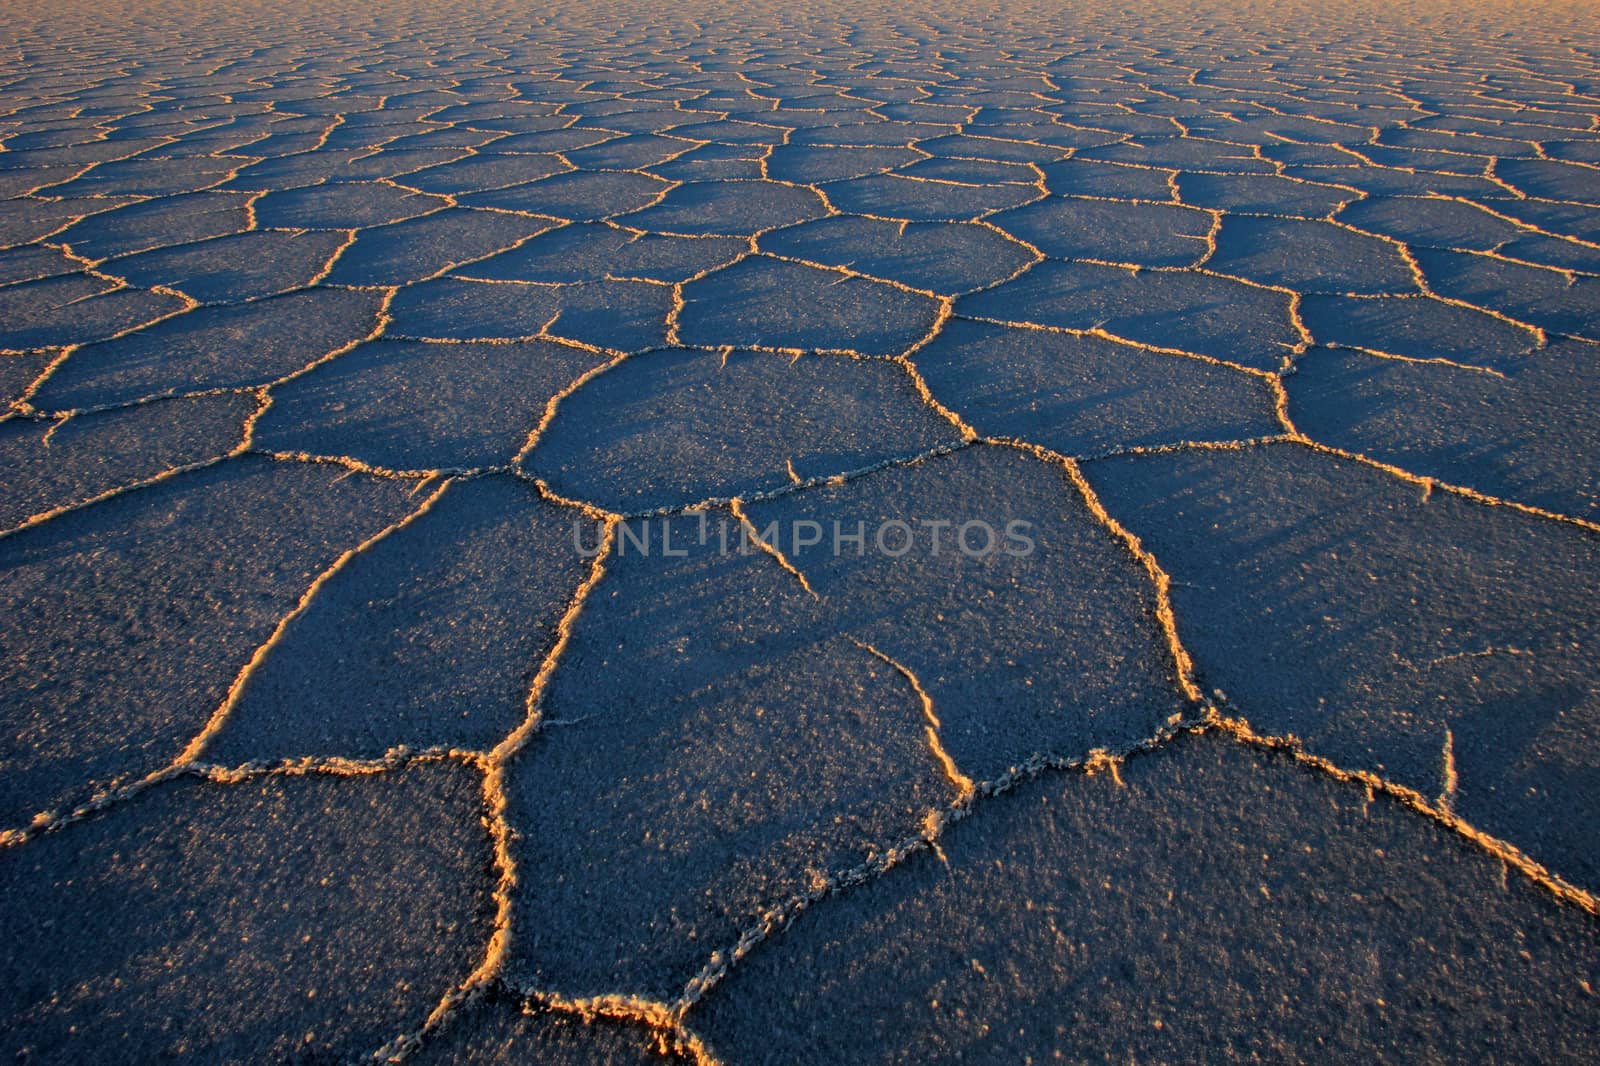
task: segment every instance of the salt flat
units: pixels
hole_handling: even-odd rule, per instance
[[[205,8],[26,0],[0,16],[0,405],[0,1050],[14,1062],[850,1062],[1593,1061],[1600,1003],[1600,14],[1590,5],[1417,4],[861,5],[226,3]]]

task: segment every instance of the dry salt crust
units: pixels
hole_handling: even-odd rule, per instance
[[[773,5],[764,8],[329,4],[45,5],[11,5],[0,40],[0,893],[0,1053],[13,1062],[144,1060],[693,1063],[1309,1060],[1589,1061],[1600,1018],[1600,37],[1586,5],[1339,5],[1089,8]],[[938,519],[1028,522],[1031,554],[860,553],[749,532]]]

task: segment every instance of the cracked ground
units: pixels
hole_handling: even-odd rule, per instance
[[[765,5],[227,3],[207,8],[23,1],[0,16],[0,751],[0,1049],[8,1061],[926,1063],[1283,1061],[1594,1062],[1600,1007],[1600,38],[1594,6],[1223,4],[1184,6]],[[969,523],[1026,530],[1028,550],[965,551]],[[948,539],[902,551],[837,535],[886,527]]]

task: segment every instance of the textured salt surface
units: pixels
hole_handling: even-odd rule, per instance
[[[1585,1061],[1600,1023],[1600,419],[1600,41],[1586,6],[1217,5],[1213,8],[713,7],[226,4],[202,10],[26,2],[9,10],[0,55],[0,851],[0,1050],[18,1062],[201,1060],[624,1063],[1313,1060]],[[963,551],[971,523],[1026,530],[1029,551]],[[889,526],[917,540],[904,554],[873,539]]]

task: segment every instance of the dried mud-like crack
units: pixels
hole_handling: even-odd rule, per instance
[[[421,762],[458,761],[482,773],[484,822],[495,856],[495,926],[479,965],[415,1027],[375,1052],[401,1060],[491,992],[537,1011],[628,1019],[655,1033],[662,1048],[713,1061],[684,1017],[740,960],[807,907],[889,869],[1014,785],[1045,772],[1107,772],[1186,733],[1212,733],[1283,757],[1445,826],[1572,907],[1600,917],[1596,896],[1456,815],[1458,738],[1445,732],[1435,796],[1254,730],[1247,714],[1207,695],[1161,562],[1101,502],[1080,464],[1093,458],[1292,445],[1363,464],[1403,483],[1554,522],[1581,539],[1600,535],[1600,510],[1537,505],[1484,484],[1464,485],[1301,433],[1286,380],[1314,347],[1337,347],[1439,373],[1508,377],[1559,339],[1600,359],[1600,310],[1545,317],[1526,301],[1466,301],[1430,275],[1416,246],[1547,273],[1569,288],[1600,276],[1600,41],[1551,15],[1504,50],[1480,38],[1509,13],[1485,6],[1457,28],[1421,21],[1387,31],[1404,62],[1340,21],[1308,10],[1286,46],[1227,12],[1214,15],[1212,44],[1151,19],[1111,18],[1093,34],[1030,11],[1002,24],[941,10],[811,22],[776,11],[700,15],[670,28],[585,8],[506,18],[492,11],[340,18],[284,8],[219,14],[200,53],[141,28],[112,36],[81,18],[18,12],[0,67],[0,358],[8,364],[2,421],[60,426],[182,396],[240,395],[254,407],[218,453],[49,506],[0,531],[0,542],[241,456],[341,466],[349,476],[411,483],[411,509],[325,566],[236,674],[220,704],[167,765],[38,800],[35,818],[0,831],[0,846],[19,848],[182,775],[235,784],[267,775],[373,776]],[[957,794],[914,835],[757,916],[669,1003],[621,993],[577,998],[520,986],[505,972],[520,884],[503,775],[545,723],[542,699],[587,603],[602,587],[623,520],[716,507],[825,609],[803,570],[755,529],[745,506],[983,445],[1015,448],[1064,471],[1066,484],[1150,583],[1171,681],[1189,709],[1153,735],[1115,750],[1032,754],[996,779],[973,781],[942,747],[938,707],[916,671],[873,644],[856,645],[895,671],[922,710],[928,750]],[[206,754],[255,670],[350,561],[427,514],[454,483],[491,474],[523,478],[552,503],[601,525],[599,548],[533,671],[522,723],[495,745],[215,765]],[[781,485],[621,514],[558,492],[528,471],[564,401],[618,364],[670,347],[726,354],[734,347],[799,357],[881,361],[904,373],[905,396],[949,427],[947,444],[806,476],[788,459]],[[1189,359],[1263,387],[1277,431],[1249,439],[1132,445],[1074,455],[984,428],[927,385],[917,357],[960,320],[1098,339],[1136,359]],[[386,338],[436,345],[552,342],[590,367],[531,403],[524,435],[493,465],[393,469],[357,453],[265,449],[256,438],[281,389]],[[197,388],[184,365],[154,365],[164,387],[105,402],[60,402],[90,346],[161,331],[211,307],[266,305],[283,294],[331,288],[372,292],[377,310],[348,340],[234,384]],[[1282,340],[1230,329],[1226,316],[1168,333],[1120,307],[1103,320],[1062,324],[1073,310],[1012,298],[1047,272],[1075,265],[1171,293],[1177,280],[1260,298]],[[1319,336],[1303,315],[1314,293],[1329,316],[1379,298],[1518,338],[1502,357],[1466,336],[1444,357],[1420,337]],[[482,336],[471,321],[447,338],[408,326],[405,293],[430,282],[485,295],[504,285],[554,311]],[[889,264],[784,251],[788,228],[854,217],[934,242]],[[720,328],[698,301],[756,273],[807,279],[816,301],[763,297],[761,327],[783,338],[702,336]],[[889,307],[931,316],[892,353],[863,349],[857,338]],[[1002,240],[1019,261],[998,269],[957,270],[961,232]],[[647,344],[620,324],[634,296],[666,303]],[[1481,220],[1467,238],[1410,223],[1428,210]],[[567,279],[550,280],[538,243],[588,233],[559,264]],[[1349,261],[1305,262],[1294,237],[1295,233]],[[293,351],[301,331],[283,319],[271,343]],[[1307,273],[1360,283],[1311,287]],[[1241,253],[1233,228],[1261,235]],[[1202,313],[1176,296],[1166,311]]]

